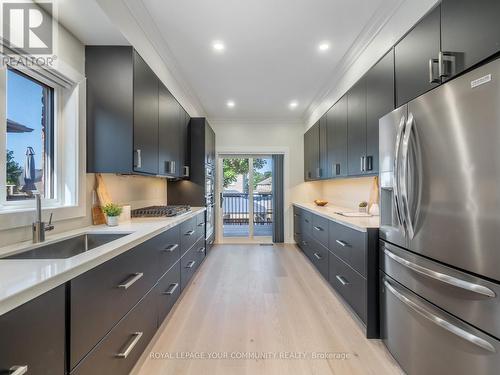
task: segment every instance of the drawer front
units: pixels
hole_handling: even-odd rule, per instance
[[[71,335],[70,364],[72,369],[112,328],[153,286],[159,278],[159,255],[154,238],[79,276],[71,281]]]
[[[310,253],[311,253],[310,259],[318,270],[327,281],[328,279],[329,268],[328,265],[328,250],[324,247],[318,241],[312,240]]]
[[[74,370],[71,374],[79,375],[100,374],[128,374],[137,361],[156,331],[157,325],[157,311],[155,303],[155,294],[152,290],[137,304],[89,354]]]
[[[330,252],[329,263],[329,280],[331,285],[343,296],[346,301],[358,315],[362,321],[366,323],[367,314],[366,311],[366,303],[367,299],[366,290],[366,280],[360,275],[334,254]]]
[[[342,225],[335,222],[330,222],[329,233],[329,249],[363,276],[366,277],[367,235],[366,233],[357,231],[348,227]]]
[[[204,247],[202,238],[181,258],[181,290],[183,290],[188,284],[190,280],[201,263],[203,259],[199,250]]]
[[[309,237],[306,235],[304,235],[302,240],[301,243],[301,248],[305,255],[309,258],[311,262],[313,261],[312,258],[313,253],[312,252],[312,246],[313,240]]]
[[[385,344],[407,374],[479,374],[497,374],[500,367],[500,342],[476,329],[424,300],[392,279],[382,274],[380,283],[381,319],[381,333]]]
[[[293,209],[293,215],[294,231],[294,235],[300,235],[301,231],[301,222],[302,210],[299,208],[294,206]]]
[[[500,285],[440,264],[381,241],[380,246],[380,268],[388,275],[398,282],[430,302],[435,304],[459,318],[499,338],[500,336]]]
[[[205,238],[206,221],[205,218],[205,212],[203,212],[196,217],[197,219],[196,223],[197,227],[197,232],[196,239],[197,239],[201,237]]]
[[[0,316],[0,374],[11,374],[16,367],[20,369],[27,365],[27,374],[56,375],[64,375],[65,369],[65,286],[62,285]]]
[[[160,256],[160,274],[163,274],[165,272],[174,264],[180,259],[180,250],[181,246],[180,241],[180,230],[179,226],[177,226],[155,237],[155,243],[158,249]]]
[[[158,312],[158,325],[160,325],[168,314],[180,295],[181,290],[180,269],[180,260],[161,278],[155,288]]]
[[[180,231],[181,253],[182,257],[194,244],[198,238],[199,232],[197,224],[197,217],[194,217],[180,224]]]
[[[312,215],[312,234],[313,238],[323,245],[323,246],[328,247],[329,243],[329,234],[328,236],[329,229],[329,220],[316,215]]]
[[[300,231],[303,236],[311,236],[312,234],[312,214],[309,212],[305,210],[301,210],[301,220]]]

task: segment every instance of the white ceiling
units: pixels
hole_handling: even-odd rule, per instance
[[[168,48],[184,78],[195,93],[210,118],[219,119],[235,118],[240,119],[302,119],[307,107],[324,87],[325,82],[333,75],[339,63],[360,34],[372,21],[377,11],[395,2],[391,0],[243,0],[236,1],[217,0],[139,0],[143,3],[158,32],[149,36]],[[212,40],[223,40],[226,46],[225,53],[213,53]],[[329,41],[332,47],[325,53],[318,53],[318,44],[325,40]],[[300,105],[292,112],[288,107],[290,100],[297,100]],[[226,103],[230,99],[236,102],[234,109],[227,108]],[[148,19],[137,17],[139,22],[146,23]]]
[[[357,58],[364,47],[403,0],[182,0],[121,0],[168,67],[196,98],[206,115],[212,120],[281,121],[303,122],[306,115],[331,88],[332,80]],[[86,44],[127,44],[126,40],[112,24],[97,3],[105,0],[58,0],[58,11],[61,22]],[[227,48],[223,53],[215,53],[212,47],[213,40],[222,40]],[[326,53],[318,52],[318,43],[328,41],[331,47]],[[299,102],[293,111],[288,106],[293,99]],[[235,108],[226,107],[227,100],[235,101]]]
[[[64,27],[72,32],[80,41],[86,45],[129,45],[129,43],[116,27],[115,28],[107,16],[94,0],[52,0],[51,4],[53,4],[54,10],[54,16]],[[38,3],[43,7],[43,2]]]

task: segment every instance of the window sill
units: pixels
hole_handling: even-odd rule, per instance
[[[4,207],[0,211],[0,230],[4,230],[29,226],[35,221],[36,210],[34,207],[30,208],[26,207]],[[74,205],[63,206],[59,205],[48,205],[46,206],[42,206],[42,220],[48,221],[50,213],[53,213],[53,222],[84,217],[86,213],[85,207],[82,205],[78,206]]]

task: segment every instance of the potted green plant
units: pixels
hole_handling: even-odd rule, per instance
[[[365,201],[361,201],[363,202],[359,203],[359,212],[366,213],[368,212],[368,203]]]
[[[122,212],[122,207],[119,206],[113,203],[110,203],[105,205],[102,209],[102,210],[106,215],[107,221],[107,225],[110,226],[117,226],[118,224],[118,218]]]

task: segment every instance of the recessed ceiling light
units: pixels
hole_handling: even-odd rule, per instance
[[[330,46],[331,45],[327,42],[321,42],[318,46],[319,51],[324,52],[328,50],[329,50]]]
[[[226,107],[233,108],[235,106],[235,102],[232,100],[228,100],[226,104],[228,106]]]
[[[223,52],[225,49],[225,44],[221,41],[214,41],[212,45],[214,50],[218,52]]]
[[[289,105],[290,109],[294,109],[298,106],[298,102],[295,100],[294,100],[290,102]]]

